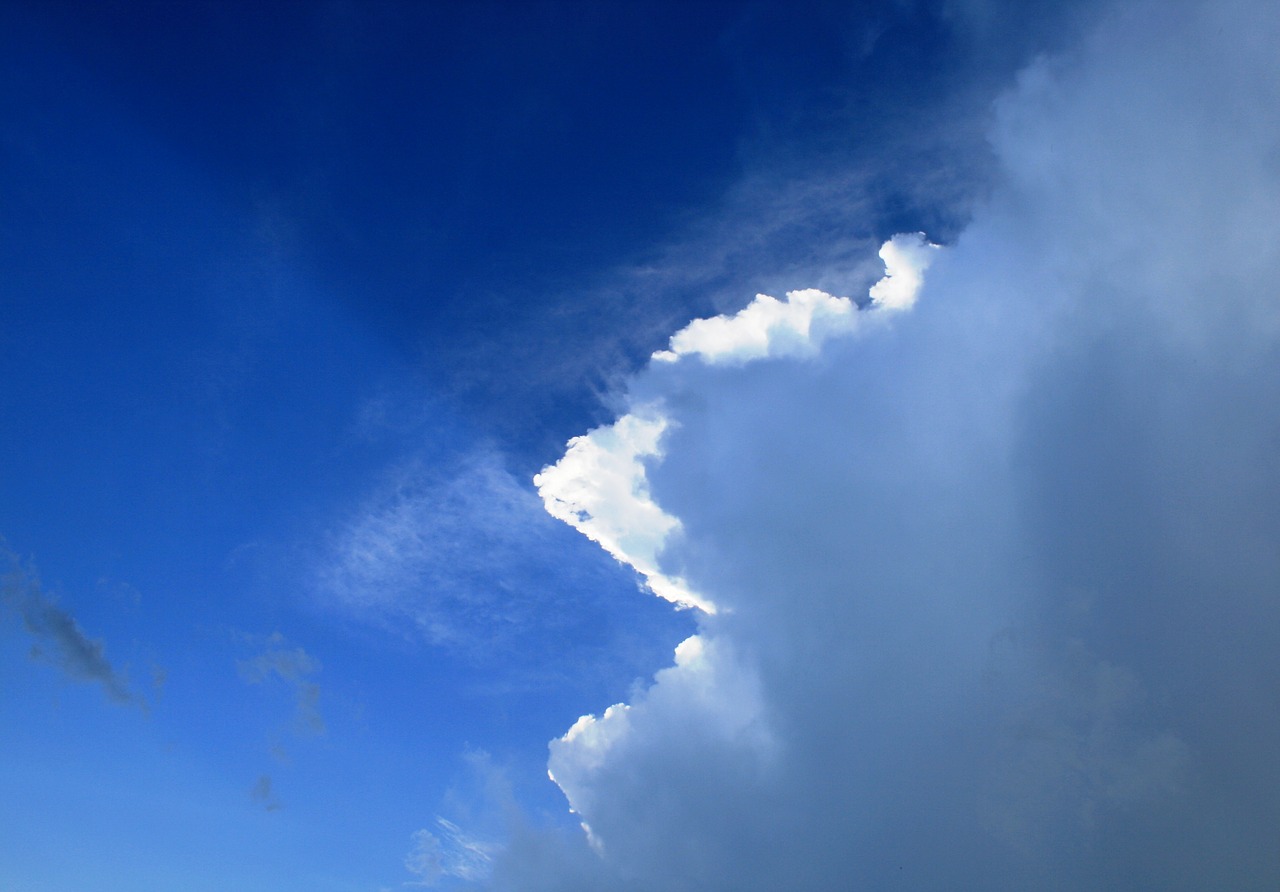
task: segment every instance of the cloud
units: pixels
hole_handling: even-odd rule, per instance
[[[1280,817],[1279,663],[1280,415],[1280,164],[1280,12],[1267,3],[1118,4],[1078,46],[1028,67],[998,104],[991,136],[1000,166],[991,197],[951,246],[939,252],[906,238],[884,252],[890,277],[857,302],[805,291],[688,327],[629,384],[621,419],[571,441],[563,459],[538,477],[547,508],[661,586],[678,582],[700,626],[647,688],[598,715],[582,718],[551,745],[550,770],[586,830],[576,842],[522,835],[495,864],[494,888],[679,890],[1265,888],[1275,880],[1273,828]]]
[[[320,662],[300,647],[290,648],[282,635],[277,631],[266,640],[267,649],[253,657],[237,661],[237,669],[242,679],[247,683],[255,685],[263,683],[274,677],[288,685],[295,697],[295,726],[301,731],[322,735],[327,728],[318,708],[320,688],[310,677],[322,671]]]
[[[657,567],[657,557],[670,533],[679,527],[678,521],[659,508],[650,498],[645,478],[644,459],[660,456],[659,443],[668,423],[659,412],[639,408],[611,425],[570,441],[564,459],[533,477],[548,513],[578,529],[621,562],[634,568],[654,593],[678,605],[714,612],[714,606],[689,590],[683,579],[662,574]]]
[[[519,622],[519,612],[531,606],[519,596],[525,572],[536,573],[547,543],[549,526],[528,489],[506,472],[496,454],[483,452],[437,466],[410,460],[391,472],[389,480],[330,535],[327,554],[316,571],[316,588],[325,600],[357,613],[409,618],[430,643],[463,647]]]
[[[157,698],[162,694],[168,681],[168,672],[166,668],[158,665],[152,665],[152,685]]]
[[[250,799],[256,804],[260,805],[267,811],[277,811],[282,807],[274,794],[272,780],[269,776],[264,774],[259,777],[250,790]]]
[[[487,425],[538,447],[527,452],[533,468],[591,417],[600,393],[619,383],[620,369],[635,370],[693,315],[732,313],[759,291],[778,296],[801,285],[837,294],[861,294],[880,271],[873,254],[887,235],[904,228],[927,230],[934,240],[951,242],[985,192],[992,161],[985,139],[990,98],[1032,54],[1068,39],[1098,1],[946,2],[874,2],[832,10],[828,44],[813,82],[802,73],[812,67],[792,53],[761,66],[780,44],[771,23],[782,13],[750,5],[731,16],[712,53],[737,71],[743,99],[758,110],[745,124],[735,161],[743,173],[718,199],[677,210],[671,232],[638,250],[618,254],[619,265],[596,277],[555,280],[502,276],[485,298],[504,301],[501,326],[477,325],[475,338],[441,337],[432,349],[453,359],[441,364],[473,411],[487,413]],[[768,72],[775,69],[789,84],[810,86],[779,105]]]
[[[498,452],[484,448],[437,461],[409,458],[391,470],[384,482],[334,526],[313,566],[313,592],[320,603],[343,614],[431,644],[485,672],[503,675],[491,683],[529,687],[563,683],[606,655],[618,662],[622,686],[653,663],[652,630],[683,625],[645,603],[641,610],[617,602],[637,584],[590,544],[547,515],[528,482],[515,478]],[[630,434],[642,440],[645,434],[638,429]]]
[[[3,578],[3,602],[18,613],[27,631],[35,640],[30,652],[31,658],[59,668],[69,679],[99,684],[108,699],[115,703],[145,706],[145,702],[131,689],[125,673],[116,669],[106,657],[105,642],[87,637],[71,613],[57,604],[54,598],[44,591],[35,573],[24,568],[12,552],[0,545],[9,567]]]
[[[682,607],[696,607],[709,614],[716,612],[713,602],[691,590],[685,579],[660,572],[657,559],[671,537],[679,532],[681,523],[654,503],[649,493],[645,462],[662,459],[661,441],[671,422],[665,402],[657,399],[639,404],[615,422],[569,441],[565,457],[533,478],[548,513],[582,532],[616,559],[636,569],[654,593]],[[828,337],[853,332],[863,318],[849,298],[835,297],[814,289],[788,293],[784,302],[763,293],[736,314],[696,320],[672,336],[669,349],[653,353],[652,362],[662,367],[693,360],[705,366],[736,366],[764,358],[815,356]],[[899,235],[880,248],[887,274],[870,289],[867,306],[881,313],[910,308],[936,247],[925,242],[922,235]]]
[[[472,882],[484,880],[489,876],[496,847],[492,844],[473,838],[452,822],[442,817],[436,817],[436,833],[423,828],[412,835],[413,848],[405,859],[405,868],[417,879],[404,885],[430,887],[438,884],[442,879],[451,878]]]

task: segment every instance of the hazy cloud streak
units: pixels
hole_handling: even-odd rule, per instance
[[[146,705],[130,688],[126,675],[113,667],[106,657],[104,641],[89,638],[72,615],[45,592],[35,574],[22,566],[16,556],[6,550],[2,557],[10,565],[3,579],[3,601],[18,613],[26,630],[36,639],[30,652],[32,658],[57,667],[70,679],[99,684],[110,701],[122,704]]]

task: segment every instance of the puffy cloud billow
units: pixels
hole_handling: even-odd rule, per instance
[[[551,745],[550,770],[586,829],[580,846],[518,834],[489,881],[497,888],[680,890],[977,889],[1273,889],[1280,860],[1280,338],[1280,9],[1271,3],[1123,3],[1075,50],[1033,64],[998,104],[992,139],[1002,172],[990,199],[952,246],[935,250],[917,237],[897,237],[883,252],[890,275],[857,302],[805,290],[683,329],[628,386],[629,414],[580,438],[537,481],[549,509],[638,570],[656,593],[696,610],[700,630],[631,702],[582,719]]]

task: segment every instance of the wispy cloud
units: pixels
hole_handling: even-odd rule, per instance
[[[505,636],[531,606],[522,589],[539,568],[549,528],[533,494],[504,469],[495,454],[479,453],[441,467],[410,460],[393,471],[389,479],[345,524],[333,532],[314,580],[322,598],[365,616],[406,618],[433,644],[467,648],[475,642]]]
[[[27,632],[35,639],[30,652],[31,658],[59,668],[70,679],[99,685],[109,700],[120,704],[145,706],[145,702],[130,687],[126,674],[115,668],[107,658],[104,641],[89,638],[72,614],[44,590],[35,572],[24,566],[12,552],[0,544],[0,557],[8,566],[3,577],[3,603],[19,615]]]
[[[603,613],[611,592],[634,585],[630,578],[546,514],[530,483],[515,478],[496,451],[481,449],[455,459],[433,463],[413,459],[398,465],[375,491],[331,532],[315,562],[312,579],[315,596],[325,605],[481,664],[499,657],[507,668],[522,660],[520,674],[527,679],[546,672],[560,673],[576,653],[564,647],[566,637],[579,642],[602,638],[615,654],[622,655],[635,629],[599,627],[571,637],[566,629],[578,630]]]
[[[237,668],[242,679],[249,684],[258,685],[274,678],[284,683],[292,690],[295,700],[295,728],[306,733],[323,734],[327,728],[319,710],[320,685],[311,679],[322,670],[320,662],[300,647],[289,647],[283,635],[277,632],[265,639],[266,649],[255,656],[237,661]]]
[[[950,243],[987,192],[994,160],[987,138],[990,98],[1029,54],[1074,32],[1095,1],[1016,3],[975,1],[928,4],[892,3],[851,6],[847,20],[880,35],[910,33],[927,19],[937,54],[928,65],[904,64],[892,39],[868,42],[867,53],[848,52],[849,73],[842,88],[828,81],[821,112],[797,124],[810,109],[792,107],[741,143],[741,175],[717,199],[684,209],[667,234],[589,279],[537,284],[536,299],[526,299],[521,282],[498,282],[486,306],[501,306],[502,326],[476,326],[482,337],[460,338],[454,329],[433,348],[450,357],[444,371],[496,428],[516,427],[525,438],[557,433],[565,402],[574,406],[570,419],[590,411],[596,398],[619,384],[620,370],[634,370],[691,317],[737,312],[759,291],[779,296],[802,286],[837,294],[860,294],[880,273],[873,254],[886,237],[905,227],[928,231],[934,241]],[[751,70],[750,42],[769,43],[759,7],[743,10],[736,35],[724,34],[724,46]]]
[[[272,778],[266,774],[260,776],[251,788],[249,793],[251,801],[268,811],[277,811],[282,807],[274,793]]]
[[[405,868],[417,878],[403,885],[427,887],[434,886],[447,877],[472,882],[485,880],[491,874],[493,858],[498,849],[494,844],[472,837],[451,821],[437,816],[434,831],[423,829],[416,831],[412,836],[413,847],[405,859]]]

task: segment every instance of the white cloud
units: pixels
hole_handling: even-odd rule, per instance
[[[894,310],[908,309],[913,306],[923,283],[923,275],[932,261],[937,247],[924,240],[923,233],[918,236],[898,235],[882,246],[878,254],[885,264],[885,276],[869,289],[869,296],[876,306]]]
[[[699,614],[700,633],[631,701],[579,721],[551,747],[550,770],[592,838],[596,875],[558,844],[513,846],[495,874],[498,887],[734,890],[923,889],[1264,888],[1274,881],[1274,825],[1280,810],[1280,716],[1273,707],[1280,631],[1280,470],[1275,447],[1280,424],[1280,165],[1280,11],[1266,3],[1171,4],[1120,5],[1079,48],[1031,67],[999,105],[993,136],[1002,171],[991,198],[951,249],[936,253],[898,241],[883,256],[890,273],[865,311],[812,291],[688,327],[629,385],[632,413],[579,439],[538,482],[550,509],[652,579],[673,579],[718,610]]]
[[[668,541],[681,530],[679,521],[662,510],[650,497],[645,471],[646,462],[662,459],[662,441],[672,421],[662,400],[641,402],[612,424],[571,440],[562,459],[533,478],[548,513],[576,528],[618,560],[634,568],[654,593],[679,605],[715,613],[715,603],[690,588],[684,578],[661,571],[659,558]],[[670,349],[653,354],[653,362],[665,367],[692,358],[706,364],[735,366],[766,358],[815,356],[827,338],[855,330],[860,317],[852,300],[811,289],[789,293],[785,302],[763,294],[734,315],[695,320],[671,338]],[[898,235],[880,249],[887,273],[870,291],[871,304],[886,311],[910,308],[936,247],[917,235]]]
[[[490,650],[496,642],[532,629],[549,628],[565,620],[554,597],[586,583],[574,577],[572,564],[557,554],[560,531],[542,510],[536,495],[506,469],[496,452],[481,450],[458,460],[435,464],[409,460],[393,471],[386,482],[332,531],[314,575],[315,590],[324,601],[361,617],[409,626],[429,642],[466,652]]]
[[[432,887],[447,877],[472,882],[481,881],[488,877],[497,848],[494,844],[472,837],[454,823],[442,817],[436,817],[436,833],[423,828],[412,835],[413,848],[405,859],[405,868],[416,877],[415,881],[404,885]]]
[[[759,295],[745,308],[733,316],[720,316],[694,321],[672,337],[669,350],[653,353],[653,361],[675,362],[682,356],[696,355],[709,364],[738,364],[754,359],[770,356],[813,355],[820,346],[824,330],[842,331],[851,324],[855,309],[848,298],[833,297],[816,289],[788,292],[785,303],[765,294]]]
[[[684,580],[664,574],[658,569],[658,556],[671,533],[679,529],[678,521],[661,510],[649,496],[643,460],[661,456],[660,443],[668,422],[656,408],[632,411],[613,424],[569,441],[565,456],[555,465],[545,469],[533,479],[548,513],[578,529],[616,559],[634,568],[656,594],[681,606],[697,607],[714,613],[714,606],[688,589]]]
[[[828,337],[850,332],[859,320],[856,307],[849,298],[831,296],[815,288],[789,292],[785,302],[762,293],[736,314],[695,320],[671,337],[670,348],[653,354],[655,362],[675,362],[684,356],[696,356],[710,365],[737,364],[768,357],[806,357],[816,355]],[[936,246],[926,242],[922,234],[902,234],[883,244],[879,253],[886,266],[885,276],[870,288],[869,297],[875,306],[889,310],[907,309],[913,304]]]

